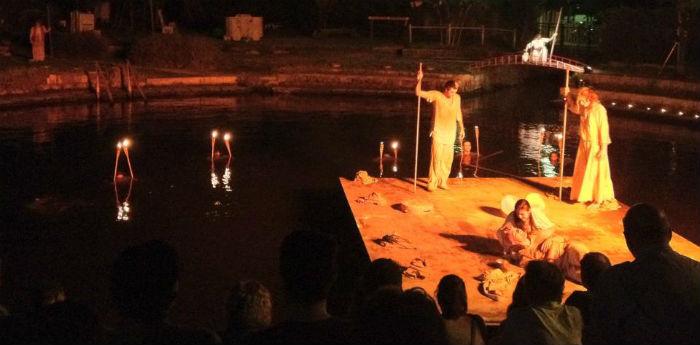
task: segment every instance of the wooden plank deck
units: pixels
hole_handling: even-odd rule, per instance
[[[497,322],[505,318],[505,311],[511,300],[513,286],[496,302],[479,293],[477,277],[483,272],[491,269],[487,264],[499,258],[499,247],[494,233],[503,223],[505,216],[500,209],[500,202],[503,196],[511,194],[521,198],[532,192],[543,193],[548,218],[556,224],[555,232],[569,239],[579,241],[587,245],[590,250],[604,252],[614,264],[633,259],[627,249],[622,232],[622,218],[629,206],[613,211],[588,211],[584,205],[561,202],[554,196],[559,180],[551,178],[477,178],[451,179],[449,191],[427,192],[423,187],[426,181],[420,181],[418,189],[414,195],[412,180],[384,178],[369,186],[341,178],[341,183],[371,260],[383,257],[391,258],[406,267],[416,258],[424,259],[428,266],[420,270],[426,279],[409,279],[404,276],[404,288],[419,286],[433,294],[442,275],[454,273],[466,281],[470,312],[481,314],[488,322]],[[700,259],[700,247],[674,233],[671,244],[675,250],[696,260]],[[414,200],[432,204],[435,210],[422,214],[402,213],[395,205],[406,200]],[[393,245],[381,246],[376,241],[386,234],[396,234],[410,242],[406,249]],[[375,205],[370,202],[362,203],[355,201],[374,192],[379,194],[388,202],[384,205]],[[582,286],[566,281],[565,298],[574,290],[584,290]],[[507,264],[508,268],[522,273],[521,268]]]

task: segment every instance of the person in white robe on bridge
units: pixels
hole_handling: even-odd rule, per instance
[[[553,40],[555,40],[557,36],[556,31],[552,36],[548,38],[544,37],[543,38],[541,34],[537,34],[533,40],[528,43],[523,54],[523,62],[538,63],[543,64],[547,63],[549,59],[549,55],[548,50],[546,44]]]

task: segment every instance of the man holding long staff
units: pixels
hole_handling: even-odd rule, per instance
[[[457,92],[458,88],[458,84],[453,80],[448,81],[444,84],[442,92],[437,90],[423,91],[421,87],[423,75],[422,69],[419,69],[417,76],[417,84],[415,90],[416,96],[426,99],[429,103],[433,103],[432,138],[431,160],[427,190],[434,191],[438,188],[445,189],[449,189],[448,184],[448,180],[454,156],[454,148],[455,138],[457,130],[456,125],[458,122],[460,130],[459,133],[460,144],[465,136],[461,106],[461,99]]]

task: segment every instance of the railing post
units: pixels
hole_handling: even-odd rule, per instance
[[[450,46],[451,46],[452,41],[451,40],[451,33],[452,29],[451,26],[451,22],[447,27],[447,45]]]
[[[483,25],[481,25],[481,45],[483,46],[485,42],[485,26]]]
[[[409,23],[408,28],[408,32],[409,44],[412,44],[412,24]]]

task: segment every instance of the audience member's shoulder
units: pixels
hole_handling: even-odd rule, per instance
[[[309,345],[314,344],[349,344],[353,343],[353,332],[352,323],[344,319],[333,317],[322,321],[314,322],[304,322],[290,321],[281,323],[263,331],[253,334],[250,338],[250,344],[284,344],[288,345],[301,344]]]
[[[170,344],[179,345],[177,344],[208,345],[221,344],[221,340],[215,332],[204,329],[177,327],[173,325],[167,325],[154,329],[141,329],[135,328],[127,330],[123,330],[117,329],[108,336],[109,341],[107,343],[113,345],[122,345],[139,344],[143,345],[150,344]]]

